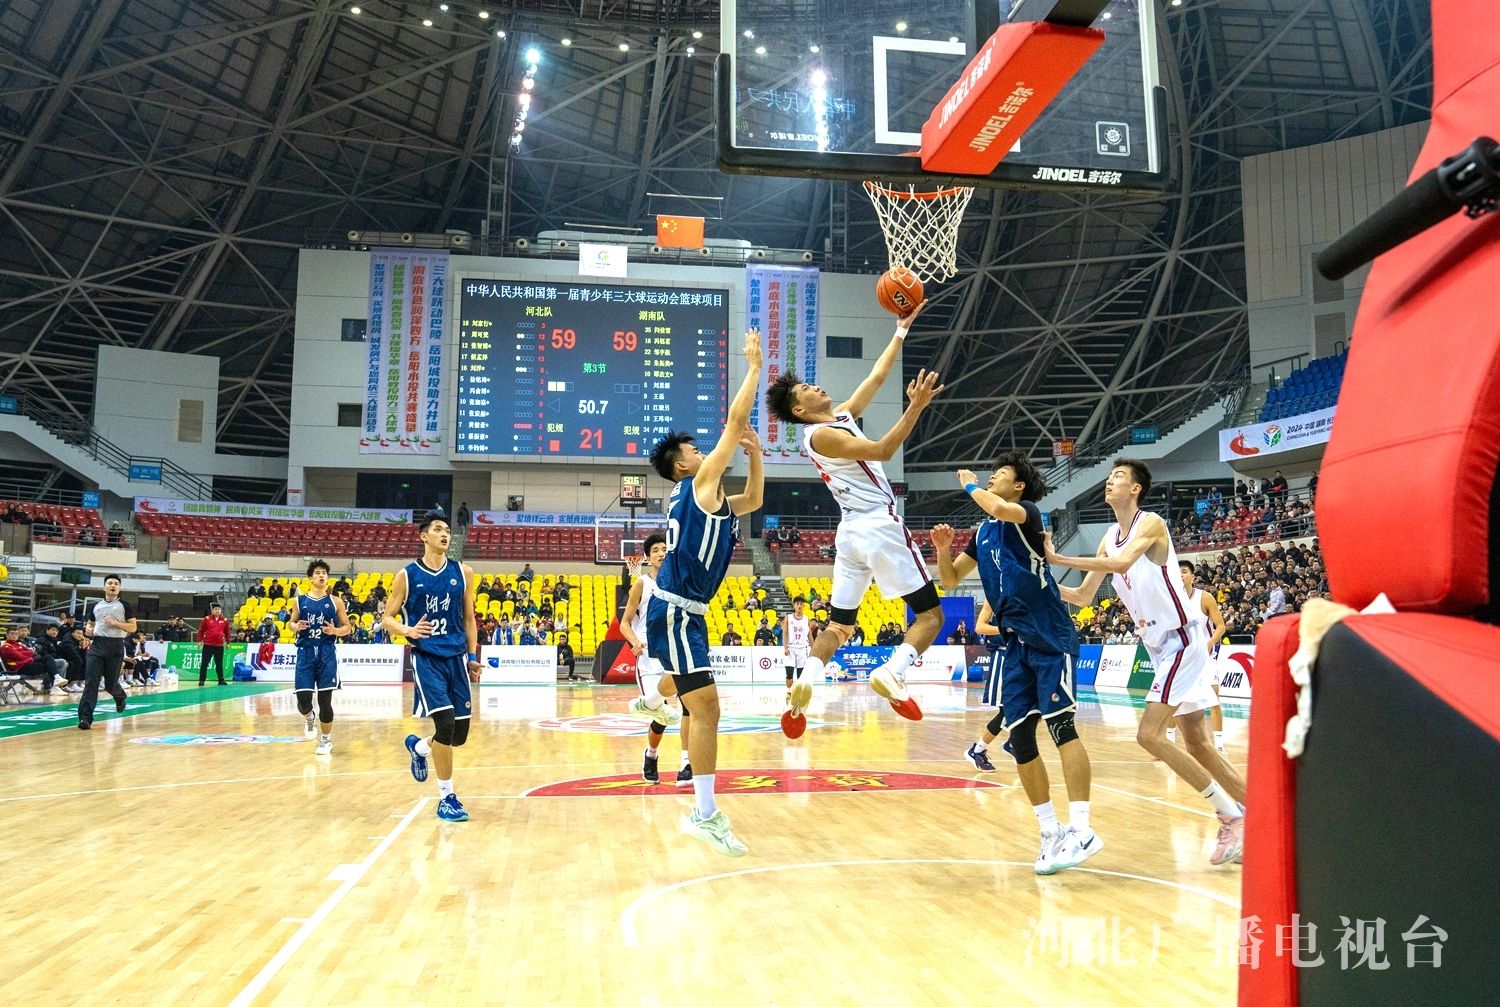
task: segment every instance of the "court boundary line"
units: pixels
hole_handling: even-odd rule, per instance
[[[956,858],[898,858],[811,862],[771,865],[696,877],[653,889],[636,898],[621,914],[620,925],[624,947],[628,949],[641,947],[635,918],[647,904],[660,897],[701,884],[733,878],[784,871],[866,866],[933,864],[1020,867],[1034,870],[1034,863],[1017,861]],[[1076,867],[1072,872],[1134,880],[1176,889],[1200,896],[1228,907],[1237,913],[1241,911],[1241,905],[1229,897],[1193,886],[1156,877],[1094,868]]]
[[[357,865],[338,865],[335,870],[344,869],[345,876],[340,885],[298,929],[230,1003],[230,1007],[248,1007],[345,897],[361,880],[378,859],[383,855],[429,801],[429,797],[422,797],[366,858]]]

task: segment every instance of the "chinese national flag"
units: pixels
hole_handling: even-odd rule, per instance
[[[699,249],[704,248],[704,218],[691,216],[657,215],[657,244],[664,248]]]

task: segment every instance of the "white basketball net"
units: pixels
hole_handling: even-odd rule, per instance
[[[639,578],[641,572],[646,562],[646,557],[642,555],[633,555],[625,559],[628,574],[632,582]]]
[[[974,192],[974,187],[952,187],[933,190],[918,190],[914,185],[894,186],[867,180],[862,184],[875,209],[886,239],[890,268],[903,267],[915,273],[924,283],[946,280],[956,273],[956,243],[959,226],[968,203]]]

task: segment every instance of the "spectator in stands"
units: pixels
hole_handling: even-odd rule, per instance
[[[756,575],[753,579],[751,584],[752,592],[758,595],[761,591],[765,590],[766,585],[760,576]]]
[[[534,580],[535,576],[535,572],[529,563],[524,564],[523,569],[517,576],[518,582],[524,582],[529,586],[530,582]]]
[[[554,591],[554,600],[559,603],[565,602],[570,600],[570,588],[568,584],[565,580],[559,579]]]
[[[540,619],[546,620],[550,620],[554,613],[554,609],[552,601],[550,597],[544,596],[538,608],[538,615]]]
[[[742,646],[742,637],[735,631],[733,627],[728,627],[723,635],[721,642],[723,646]]]
[[[362,621],[355,621],[351,620],[353,627],[353,632],[346,639],[348,643],[367,644],[372,642],[372,633],[364,626]]]
[[[1318,483],[1318,475],[1315,471],[1310,478],[1307,487],[1311,498],[1315,499],[1317,485]]]
[[[24,643],[24,630],[20,627],[9,627],[4,640],[0,645],[0,659],[6,673],[26,678],[40,678],[42,682],[41,692],[43,696],[50,695],[57,670],[51,662],[39,659],[36,652]]]
[[[576,660],[574,651],[568,641],[568,635],[564,632],[557,635],[557,660],[558,666],[567,668],[567,681],[575,681],[577,677],[575,673]],[[587,676],[583,676],[585,681],[589,680]]]
[[[285,593],[278,579],[273,581],[267,590],[266,597],[270,599],[277,600],[282,599]]]
[[[794,525],[789,528],[784,529],[785,541],[790,544],[795,545],[800,543],[800,530]]]
[[[1276,470],[1267,488],[1267,492],[1274,497],[1283,496],[1288,492],[1289,487],[1287,481],[1280,470]]]
[[[760,605],[758,597],[754,594],[750,594],[746,599],[744,607],[746,611],[754,611],[759,609]]]
[[[263,583],[255,583],[249,590],[247,594],[248,598],[262,598],[267,597],[267,590]]]
[[[55,679],[66,683],[69,677],[69,662],[63,650],[63,640],[60,634],[60,625],[50,622],[44,629],[41,636],[36,640],[35,648],[38,659],[49,663],[54,671]],[[71,691],[71,687],[65,684],[62,691]],[[81,656],[80,658],[80,680],[81,678]]]
[[[84,655],[87,645],[82,628],[76,628],[64,634],[60,630],[57,647],[59,655],[66,661],[66,684],[63,691],[70,693],[82,692],[85,673],[85,660]]]
[[[456,519],[457,527],[461,529],[469,525],[471,518],[471,513],[466,502],[462,502],[456,513]]]
[[[342,595],[352,595],[352,585],[342,573],[331,589],[335,593]]]
[[[538,633],[531,619],[527,618],[521,625],[518,635],[518,641],[521,646],[535,646],[542,642]]]
[[[210,661],[214,662],[219,685],[227,685],[224,675],[224,649],[227,643],[230,630],[228,620],[223,616],[221,604],[214,603],[209,614],[202,619],[196,635],[196,640],[202,644],[200,655],[200,677],[198,685],[202,686],[206,684],[206,677]]]
[[[865,635],[862,627],[856,625],[847,645],[850,646],[863,646],[865,643]]]
[[[85,527],[81,530],[78,537],[78,544],[84,546],[95,546],[99,544],[97,538],[93,529]]]
[[[107,546],[110,548],[117,548],[121,547],[121,541],[123,534],[123,529],[119,521],[114,521],[109,527],[107,533]]]
[[[815,588],[809,587],[806,593],[807,600],[810,606],[816,606],[820,599],[819,595]]]
[[[776,642],[775,635],[764,616],[762,616],[761,621],[756,629],[753,640],[754,645],[759,646],[774,646]]]
[[[146,649],[146,634],[142,631],[137,631],[127,642],[125,659],[132,681],[141,686],[149,685],[159,670],[159,662]]]

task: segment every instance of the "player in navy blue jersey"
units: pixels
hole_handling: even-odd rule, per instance
[[[982,702],[987,706],[997,706],[997,712],[984,729],[980,740],[970,745],[965,754],[965,759],[978,771],[988,773],[997,771],[988,756],[988,748],[1004,729],[1004,715],[1000,700],[1001,669],[1005,652],[1003,637],[989,602],[984,601],[976,618],[975,631],[980,637],[989,654],[982,691]]]
[[[1037,502],[1046,490],[1040,476],[1027,459],[1013,451],[1002,456],[983,488],[971,470],[958,471],[959,482],[988,517],[979,527],[965,551],[955,558],[950,556],[954,529],[940,524],[930,534],[938,556],[941,584],[950,591],[977,567],[987,601],[1000,628],[1005,649],[1000,678],[1003,727],[1011,733],[1005,748],[1017,762],[1018,774],[1040,824],[1041,844],[1034,868],[1037,874],[1049,874],[1079,865],[1104,847],[1089,825],[1090,762],[1074,723],[1076,705],[1073,669],[1079,650],[1075,626],[1045,559],[1045,532]],[[1070,806],[1068,827],[1059,825],[1050,797],[1050,782],[1035,739],[1038,722],[1045,723],[1061,758]]]
[[[390,635],[406,637],[413,649],[414,685],[414,716],[432,718],[434,731],[430,739],[408,734],[406,742],[413,777],[420,782],[427,778],[429,756],[435,765],[440,800],[436,816],[447,821],[466,821],[469,817],[452,789],[453,750],[467,741],[472,714],[471,682],[478,682],[481,669],[478,659],[478,629],[474,610],[477,582],[471,568],[446,557],[452,534],[442,510],[429,511],[419,527],[424,556],[396,573],[381,623]]]
[[[696,808],[682,821],[684,831],[728,856],[743,856],[749,849],[732,834],[727,816],[717,808],[715,794],[719,700],[713,677],[705,612],[727,573],[738,532],[738,518],[761,507],[764,479],[760,442],[748,423],[763,364],[759,331],[752,329],[745,334],[746,374],[728,410],[724,432],[712,450],[704,455],[689,435],[674,432],[656,443],[649,457],[659,475],[675,484],[670,495],[667,552],[659,570],[647,613],[647,646],[650,656],[662,664],[694,725],[688,740]],[[721,484],[738,445],[746,450],[749,471],[743,492],[727,496]]]
[[[321,722],[321,736],[315,754],[326,755],[332,752],[331,730],[333,721],[332,694],[339,687],[335,640],[354,631],[342,600],[327,593],[329,566],[324,560],[315,560],[306,568],[311,588],[293,599],[291,626],[297,633],[297,658],[294,686],[298,710],[306,720],[306,736],[312,738],[315,728],[313,708],[315,697],[318,705],[317,722]]]

